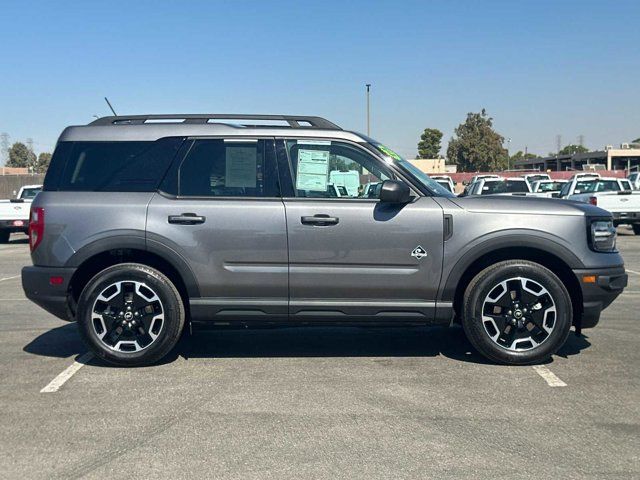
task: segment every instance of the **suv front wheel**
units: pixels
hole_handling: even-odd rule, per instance
[[[163,274],[155,269],[141,264],[125,263],[110,267],[100,272],[90,280],[80,295],[76,317],[82,338],[96,355],[109,363],[124,366],[140,366],[155,363],[167,354],[177,343],[185,323],[185,311],[181,296],[171,281]]]
[[[572,306],[570,297],[564,285],[558,277],[548,269],[536,263],[524,260],[509,260],[497,263],[480,272],[469,284],[464,294],[462,323],[465,333],[474,347],[485,356],[494,361],[509,364],[529,364],[542,362],[548,358],[562,346],[566,340],[572,323]]]

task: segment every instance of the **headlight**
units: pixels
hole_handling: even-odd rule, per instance
[[[590,245],[594,251],[603,252],[616,252],[616,240],[617,236],[616,229],[611,220],[592,220],[590,226]]]

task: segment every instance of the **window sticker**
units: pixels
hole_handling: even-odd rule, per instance
[[[375,145],[381,152],[387,156],[392,158],[395,160],[402,160],[402,158],[396,153],[392,150],[385,146],[380,144]]]
[[[257,168],[257,146],[246,147],[234,146],[226,146],[226,153],[225,178],[225,187],[256,188]]]
[[[327,184],[330,151],[300,149],[298,152],[297,175],[296,180],[296,189],[301,190],[326,192],[327,188]]]

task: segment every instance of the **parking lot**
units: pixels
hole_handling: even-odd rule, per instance
[[[640,330],[640,240],[621,227],[619,245],[630,273],[630,284],[624,294],[603,314],[600,325],[579,338],[572,334],[558,355],[543,368],[490,365],[472,351],[460,328],[415,329],[335,328],[207,331],[181,341],[176,352],[160,366],[125,370],[106,366],[88,356],[74,326],[54,318],[24,298],[19,277],[21,266],[30,263],[25,235],[14,235],[10,244],[0,246],[0,367],[1,390],[0,475],[4,478],[102,478],[113,475],[142,478],[470,478],[638,478],[640,472]]]

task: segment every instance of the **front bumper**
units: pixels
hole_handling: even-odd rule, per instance
[[[623,266],[614,268],[600,269],[579,269],[573,271],[577,278],[581,286],[583,300],[582,317],[577,324],[582,328],[591,328],[596,326],[599,321],[601,311],[608,307],[622,292],[627,285],[628,277]],[[584,282],[584,277],[595,276],[595,282],[591,283]]]
[[[56,268],[32,266],[27,266],[22,268],[22,284],[26,297],[50,313],[63,320],[72,321],[73,317],[69,309],[68,295],[69,283],[76,269],[74,268]],[[62,277],[62,283],[53,285],[51,282],[51,277]]]

